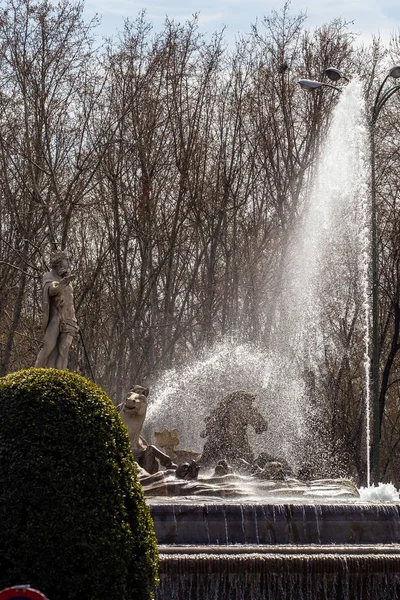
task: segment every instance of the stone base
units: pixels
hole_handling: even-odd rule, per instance
[[[400,598],[400,546],[377,547],[322,547],[290,546],[284,547],[215,547],[167,548],[160,546],[160,584],[156,592],[156,600],[301,600],[390,600]]]
[[[227,503],[215,504],[195,502],[192,497],[188,503],[180,503],[150,504],[156,534],[159,544],[179,545],[219,545],[242,544],[267,545],[305,545],[312,544],[321,545],[400,544],[400,516],[398,504],[377,505],[365,504],[269,504]]]

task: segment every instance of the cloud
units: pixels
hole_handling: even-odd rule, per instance
[[[199,16],[199,23],[203,24],[217,21],[221,21],[224,17],[224,13],[220,12],[212,14],[206,14],[200,13]]]
[[[397,27],[398,19],[391,19],[388,15],[388,4],[387,0],[383,0],[379,3],[373,0],[332,0],[320,2],[316,0],[312,0],[307,5],[307,22],[309,26],[317,27],[336,18],[340,18],[349,23],[349,29],[360,34],[360,37],[366,40],[371,41],[372,36],[381,32],[383,38],[388,39],[391,31]],[[299,10],[303,5],[301,0],[295,0],[292,4],[292,9]]]
[[[133,16],[132,13],[137,14],[139,11],[139,7],[136,9],[134,4],[128,0],[116,0],[115,2],[111,2],[108,0],[87,0],[85,4],[85,12],[95,12],[102,16],[102,15],[113,14],[125,17],[129,16]]]
[[[197,12],[200,26],[214,24],[217,31],[221,25],[227,25],[227,35],[230,36],[239,32],[244,34],[250,31],[251,25],[273,10],[280,11],[284,2],[273,2],[269,0],[205,0],[172,0],[168,3],[162,0],[148,0],[138,3],[127,0],[85,0],[85,14],[89,17],[96,12],[103,16],[102,30],[109,28],[108,35],[114,35],[117,22],[122,23],[124,18],[134,18],[145,8],[149,20],[154,22],[155,27],[159,27],[166,17],[182,22],[190,19]],[[341,18],[349,23],[349,28],[360,34],[360,39],[369,42],[374,34],[380,34],[384,43],[388,40],[391,32],[398,28],[400,13],[400,7],[394,4],[392,0],[382,0],[378,3],[374,0],[309,0],[306,5],[303,0],[292,0],[290,11],[294,15],[305,11],[307,15],[306,25],[313,27],[320,26],[336,18]]]

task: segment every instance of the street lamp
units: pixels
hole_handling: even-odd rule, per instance
[[[381,406],[379,388],[379,336],[378,325],[379,321],[378,298],[378,258],[377,235],[376,200],[375,148],[375,128],[378,117],[383,107],[393,94],[400,90],[400,84],[394,84],[384,91],[387,81],[391,78],[400,79],[400,65],[395,65],[389,71],[382,83],[376,96],[369,126],[370,134],[371,193],[371,269],[372,291],[372,359],[371,363],[372,391],[373,421],[372,464],[373,483],[378,486],[380,478],[380,438]],[[306,80],[300,80],[299,83],[302,88],[311,91],[322,86],[328,86],[340,91],[338,87],[316,81]],[[349,81],[337,68],[327,68],[324,73],[330,80],[335,82],[342,78]]]
[[[328,83],[323,83],[318,81],[305,79],[300,79],[298,82],[301,88],[307,91],[312,91],[319,88],[323,86],[332,88],[338,91],[342,90],[336,86],[332,85]]]
[[[372,273],[372,364],[371,368],[372,382],[373,426],[372,461],[373,483],[378,486],[380,477],[380,451],[381,407],[379,388],[379,337],[378,324],[379,320],[378,297],[378,259],[377,236],[376,197],[375,149],[375,128],[378,117],[382,108],[393,94],[400,90],[400,85],[396,84],[383,91],[387,82],[390,77],[396,79],[400,78],[400,65],[394,65],[389,71],[382,83],[376,96],[371,117],[370,126],[371,194],[371,245],[372,263],[371,267]]]
[[[349,82],[349,80],[342,72],[335,68],[330,67],[326,69],[325,68],[324,74],[332,81],[339,81],[341,78],[348,82]]]
[[[313,80],[305,79],[300,79],[298,82],[301,88],[307,91],[312,91],[321,87],[329,87],[338,91],[342,91],[341,88],[331,84]],[[349,80],[342,72],[335,68],[331,67],[324,70],[324,75],[328,77],[331,81],[336,82],[342,79],[348,82]]]

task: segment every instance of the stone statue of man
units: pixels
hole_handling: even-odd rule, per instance
[[[51,270],[43,275],[43,325],[44,333],[43,346],[37,357],[35,366],[48,368],[67,369],[68,363],[68,358],[70,347],[79,330],[76,319],[73,301],[73,291],[71,283],[76,276],[69,274],[70,262],[66,252],[59,252],[51,257]]]

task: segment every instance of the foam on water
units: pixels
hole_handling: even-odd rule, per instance
[[[393,484],[389,484],[379,483],[378,486],[374,486],[362,487],[359,489],[360,499],[362,501],[377,503],[394,502],[399,502],[399,492]]]

